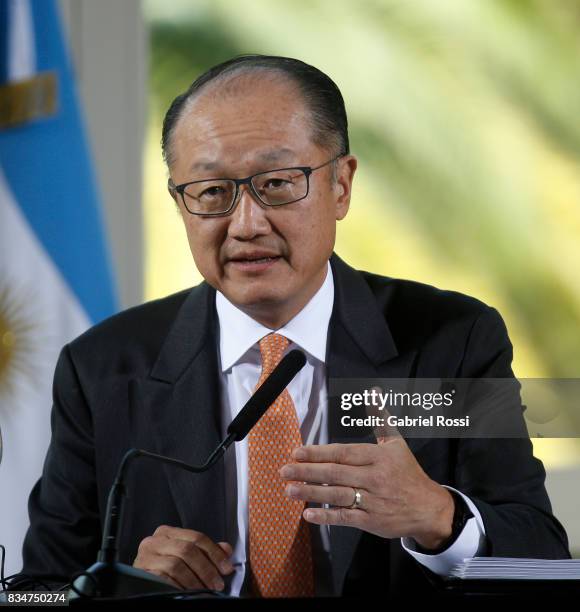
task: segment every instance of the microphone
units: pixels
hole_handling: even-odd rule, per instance
[[[227,433],[236,435],[233,439],[237,442],[243,440],[252,428],[300,370],[304,367],[306,360],[305,354],[298,350],[293,350],[285,356],[271,374],[257,390],[244,406],[228,427]]]
[[[129,467],[134,459],[143,457],[178,467],[193,473],[200,473],[210,469],[233,443],[243,440],[252,428],[305,364],[307,359],[301,351],[293,350],[284,357],[264,382],[249,399],[228,427],[226,437],[211,454],[203,465],[190,465],[180,460],[140,449],[132,448],[127,451],[120,462],[114,482],[109,493],[101,547],[96,563],[83,573],[73,582],[69,596],[73,600],[81,597],[108,596],[122,597],[148,592],[179,592],[179,590],[153,574],[118,562],[118,552],[117,543],[121,528],[124,503],[126,493],[124,481]]]

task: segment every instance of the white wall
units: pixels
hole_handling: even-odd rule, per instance
[[[573,467],[556,469],[556,468],[547,469],[546,482],[546,487],[552,503],[554,513],[566,529],[572,554],[576,558],[580,558],[580,501],[578,493],[580,486],[580,469],[576,466]]]
[[[105,209],[106,223],[121,308],[142,302],[143,296],[143,229],[141,197],[142,193],[142,152],[144,135],[147,94],[147,41],[140,0],[60,0],[61,11],[69,39],[96,168],[96,173]]]

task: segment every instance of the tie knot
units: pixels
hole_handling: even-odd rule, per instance
[[[271,333],[261,339],[259,343],[263,366],[262,371],[262,376],[268,376],[278,364],[281,360],[284,352],[290,343],[289,339],[282,335],[274,333]]]

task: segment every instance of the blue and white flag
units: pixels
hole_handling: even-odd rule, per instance
[[[73,76],[54,0],[0,0],[0,423],[3,455],[0,465],[0,543],[6,547],[6,574],[21,570],[21,546],[28,523],[27,499],[33,485],[40,475],[50,436],[51,385],[54,368],[61,347],[93,324],[115,312],[115,300],[98,199],[77,99]]]

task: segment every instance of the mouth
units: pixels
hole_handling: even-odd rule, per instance
[[[238,270],[249,272],[260,272],[268,269],[274,265],[280,260],[282,259],[281,256],[273,255],[248,254],[248,255],[241,256],[229,259],[228,263]]]

